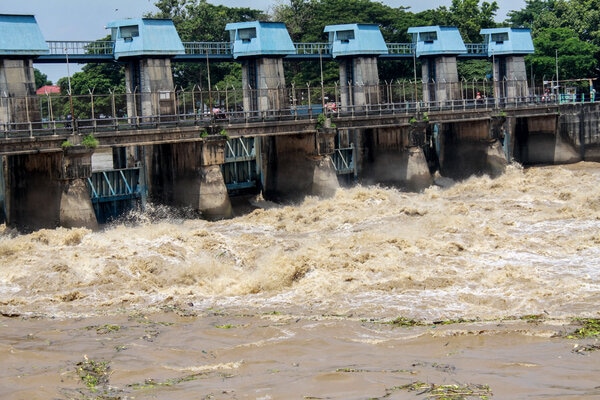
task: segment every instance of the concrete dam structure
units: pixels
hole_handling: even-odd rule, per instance
[[[231,195],[248,191],[261,192],[265,199],[281,202],[301,201],[305,196],[332,196],[341,185],[357,183],[387,185],[417,192],[433,184],[434,173],[457,180],[483,174],[498,176],[513,159],[524,165],[600,160],[598,126],[600,111],[592,96],[542,102],[527,85],[523,56],[534,51],[528,31],[505,28],[481,31],[485,43],[474,47],[463,44],[455,28],[425,27],[410,28],[414,41],[406,46],[385,44],[377,26],[362,23],[326,26],[328,44],[315,46],[316,51],[292,42],[282,23],[250,22],[227,24],[231,41],[222,52],[195,54],[191,44],[182,44],[172,21],[145,19],[114,21],[106,25],[111,31],[110,49],[96,42],[97,53],[83,52],[70,58],[90,62],[120,62],[125,68],[127,92],[119,96],[107,94],[113,107],[100,115],[90,95],[90,109],[71,121],[50,111],[65,97],[40,97],[34,92],[33,62],[64,62],[61,53],[52,52],[41,36],[34,16],[0,15],[0,30],[14,39],[0,51],[0,87],[6,95],[0,98],[0,112],[2,165],[0,201],[5,223],[24,231],[63,226],[93,228],[147,201],[194,210],[203,218],[216,219],[232,217]],[[225,94],[217,110],[212,103],[223,94],[210,88],[186,93],[173,89],[172,62],[237,62],[242,65],[242,92]],[[324,56],[339,64],[340,84],[332,88],[296,88],[285,83],[284,60],[322,61]],[[482,91],[495,94],[487,97],[466,96],[456,70],[457,59],[472,57],[491,59],[497,77]],[[401,84],[379,82],[378,59],[386,57],[399,59],[409,57],[420,60],[422,80],[408,89]],[[94,152],[110,153],[111,167],[95,171],[92,162]]]

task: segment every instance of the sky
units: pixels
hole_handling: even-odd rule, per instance
[[[141,18],[146,13],[159,11],[154,7],[155,0],[0,0],[2,4],[0,12],[4,14],[21,14],[34,15],[46,40],[71,40],[96,40],[105,36],[110,32],[103,27],[109,22],[116,19],[135,18]],[[408,11],[417,12],[442,6],[450,7],[452,0],[378,0],[391,7],[410,7]],[[230,7],[247,7],[267,11],[279,4],[290,4],[285,0],[207,0],[212,4],[221,4]],[[67,76],[67,67],[63,64],[33,64],[36,68],[48,75],[48,79],[55,83],[59,78]],[[496,0],[500,7],[495,20],[499,22],[504,20],[508,11],[521,9],[525,7],[525,0]],[[80,66],[70,65],[69,70],[71,74],[80,70]]]

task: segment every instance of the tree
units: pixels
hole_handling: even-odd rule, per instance
[[[537,75],[541,77],[546,76],[547,78],[556,77],[556,69],[558,66],[558,73],[560,80],[587,78],[595,76],[597,62],[594,56],[599,50],[598,46],[591,43],[580,40],[574,30],[566,28],[549,28],[539,32],[539,33],[534,39],[535,54],[528,56],[527,60]]]
[[[48,85],[52,85],[52,82],[47,79],[47,75],[43,73],[36,68],[34,68],[34,73],[36,89],[38,89],[43,86]]]
[[[94,109],[96,118],[99,114],[112,115],[112,99],[108,94],[112,92],[124,93],[125,89],[125,84],[124,69],[122,65],[117,63],[105,63],[103,64],[87,64],[83,66],[82,71],[74,74],[70,77],[71,89],[71,97],[73,101],[73,106],[74,116],[78,119],[84,119],[91,118],[91,95],[94,95]],[[64,99],[68,99],[69,93],[69,77],[62,77],[58,82]],[[64,100],[60,113],[66,115],[70,113],[70,105],[68,101]],[[114,105],[119,109],[125,109],[123,96],[118,96],[119,103]]]
[[[480,30],[486,28],[492,28],[498,26],[494,20],[495,15],[499,7],[496,1],[489,3],[484,1],[480,7],[479,0],[453,0],[449,10],[445,5],[433,10],[427,10],[417,15],[426,23],[422,25],[454,26],[458,28],[465,43],[481,43],[482,39],[480,34]]]
[[[160,11],[148,17],[172,19],[175,26],[183,42],[230,42],[229,34],[225,29],[227,23],[260,20],[267,20],[268,16],[261,11],[248,8],[233,8],[220,5],[213,5],[204,0],[159,0],[154,4]],[[208,88],[207,69],[205,63],[181,63],[174,65],[174,81],[176,86],[190,89],[195,86]],[[219,82],[232,72],[232,66],[227,63],[219,63],[210,65],[211,82]]]

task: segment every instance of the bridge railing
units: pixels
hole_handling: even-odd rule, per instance
[[[49,49],[51,55],[92,55],[90,54],[99,55],[112,55],[114,50],[114,42],[110,41],[47,41]]]
[[[298,55],[327,55],[331,54],[331,45],[328,43],[294,43],[294,46]]]
[[[415,44],[413,43],[388,43],[387,45],[389,54],[404,55],[411,55],[415,53]]]
[[[31,96],[19,98],[0,94],[0,134],[4,139],[73,133],[86,133],[142,129],[160,126],[180,126],[191,125],[204,126],[207,130],[216,123],[239,123],[310,119],[315,119],[323,112],[334,118],[341,116],[399,114],[414,115],[419,112],[442,110],[455,110],[545,106],[550,103],[596,101],[583,91],[576,95],[559,95],[548,92],[548,88],[539,87],[529,88],[527,82],[505,79],[500,82],[483,79],[450,83],[407,80],[396,80],[375,85],[353,84],[326,86],[295,86],[267,89],[245,89],[216,86],[210,90],[190,89],[174,89],[170,91],[99,94],[94,93],[80,96],[52,95]],[[264,108],[260,110],[246,108],[249,99],[259,99]],[[75,118],[70,117],[72,103]],[[145,116],[140,112],[144,103]]]
[[[469,43],[465,45],[468,54],[477,55],[487,55],[488,51],[488,47],[487,45],[482,43],[480,44],[475,44]]]
[[[197,55],[231,55],[232,51],[231,42],[184,42],[183,44],[186,54]]]

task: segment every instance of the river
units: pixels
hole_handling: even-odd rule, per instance
[[[459,182],[437,177],[435,185],[418,194],[378,186],[341,188],[332,199],[308,198],[296,205],[278,205],[256,197],[233,219],[218,221],[186,219],[151,205],[146,213],[132,215],[97,232],[84,229],[41,230],[25,235],[0,226],[0,399],[397,399],[438,398],[435,391],[462,391],[462,398],[537,399],[591,399],[600,397],[600,354],[598,337],[572,338],[581,318],[600,318],[600,164],[585,162],[577,164],[528,168],[512,165],[499,178],[475,177]]]

